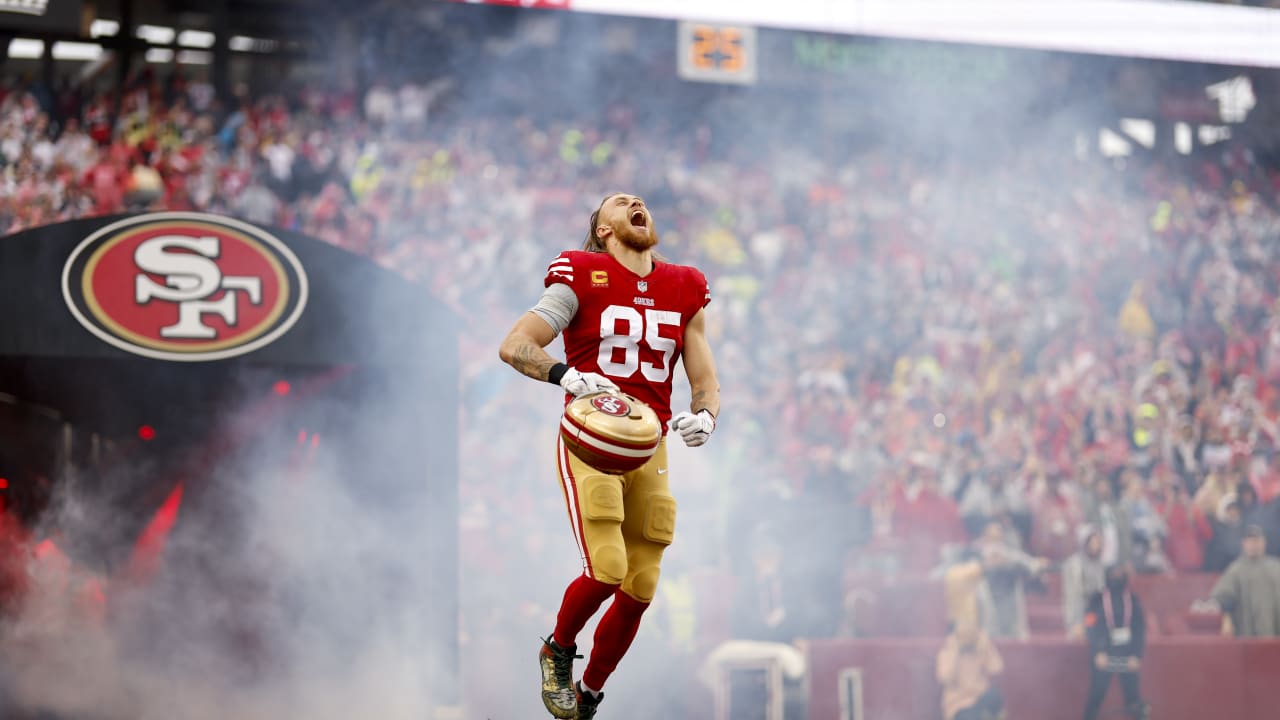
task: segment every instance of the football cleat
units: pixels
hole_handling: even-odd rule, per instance
[[[542,698],[545,706],[552,716],[564,720],[573,720],[578,717],[578,709],[577,694],[572,680],[573,668],[573,660],[582,656],[576,654],[576,646],[563,648],[556,644],[552,637],[544,638],[542,647],[539,652],[539,663],[542,676]]]
[[[583,690],[580,681],[575,686],[578,709],[576,719],[579,720],[593,720],[596,714],[598,707],[604,696],[603,693],[595,694],[590,693]]]

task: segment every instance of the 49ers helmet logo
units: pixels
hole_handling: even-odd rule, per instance
[[[619,417],[627,415],[631,408],[624,400],[612,395],[601,395],[591,399],[592,405],[598,410],[606,414]]]
[[[78,245],[64,265],[61,288],[70,311],[83,326],[107,343],[141,356],[174,361],[205,361],[229,358],[256,350],[278,339],[295,324],[305,307],[308,293],[306,276],[296,256],[280,240],[254,226],[231,219],[194,213],[157,213],[125,219],[98,230]]]

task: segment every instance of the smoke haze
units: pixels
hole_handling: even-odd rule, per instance
[[[336,150],[386,170],[389,217],[370,254],[452,305],[466,322],[461,341],[460,474],[462,688],[469,718],[503,720],[540,714],[534,653],[552,626],[563,588],[581,570],[555,475],[554,440],[561,395],[500,365],[496,348],[512,322],[537,300],[546,262],[580,243],[588,215],[604,194],[620,189],[646,197],[672,261],[713,268],[710,331],[720,370],[725,409],[715,437],[698,451],[671,444],[672,487],[680,505],[677,537],[664,562],[664,582],[633,647],[608,687],[608,705],[628,717],[665,711],[671,695],[705,693],[692,661],[691,616],[728,624],[730,589],[716,578],[748,572],[760,547],[776,541],[833,579],[845,572],[845,549],[873,534],[872,520],[798,501],[820,470],[842,478],[851,493],[870,493],[885,467],[886,429],[902,425],[882,398],[857,408],[849,386],[870,376],[896,380],[896,363],[936,336],[1011,352],[1004,378],[1041,363],[1040,350],[1092,332],[1080,305],[1047,299],[1051,289],[1083,287],[1103,307],[1122,303],[1140,268],[1167,256],[1142,233],[1149,211],[1140,175],[1115,172],[1095,155],[1102,119],[1152,101],[1164,69],[1137,61],[760,31],[762,82],[745,88],[682,81],[675,76],[675,23],[449,6],[370,21],[353,63],[373,82],[436,87],[425,130],[402,137],[363,129]],[[364,482],[360,463],[384,460],[370,429],[397,427],[428,444],[433,433],[411,401],[385,388],[373,399],[316,404],[186,483],[180,518],[152,581],[137,587],[119,572],[128,563],[94,563],[109,599],[106,623],[86,623],[59,575],[35,569],[25,609],[10,626],[10,691],[23,705],[88,718],[424,718],[440,702],[425,679],[448,674],[421,609],[448,601],[453,579],[425,575],[416,559],[440,550],[423,544],[422,523],[434,513],[430,493]],[[127,537],[111,504],[81,498],[67,481],[44,526],[67,537]],[[318,427],[343,417],[320,445],[302,480],[273,447],[291,446],[300,426]],[[1102,218],[1135,230],[1092,257],[1077,242],[1091,231],[1072,217]],[[843,599],[822,585],[814,602],[830,634],[846,621]],[[956,422],[916,433],[940,448],[940,465],[959,454]],[[421,164],[450,179],[445,189],[413,195]],[[396,459],[378,473],[410,479],[432,471]],[[961,286],[966,302],[939,304],[933,288]],[[962,399],[928,410],[956,418],[975,408]],[[843,426],[811,421],[829,401]],[[674,409],[688,404],[689,390],[678,369]],[[851,555],[847,564],[874,565],[878,557]],[[1013,418],[1010,433],[1028,432],[1025,418]],[[579,651],[590,651],[589,625]]]

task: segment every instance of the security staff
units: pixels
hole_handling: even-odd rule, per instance
[[[1149,707],[1141,698],[1139,687],[1139,672],[1145,650],[1145,618],[1139,599],[1128,587],[1128,572],[1124,565],[1113,565],[1107,569],[1105,590],[1090,597],[1084,621],[1091,654],[1091,679],[1083,720],[1096,720],[1113,676],[1118,676],[1123,691],[1127,714],[1135,720],[1146,720],[1149,714]]]

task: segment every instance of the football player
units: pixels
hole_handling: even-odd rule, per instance
[[[619,192],[606,197],[592,215],[583,251],[564,251],[548,267],[541,300],[518,320],[499,348],[502,360],[527,376],[563,387],[566,403],[583,394],[620,390],[652,406],[665,427],[692,448],[704,444],[714,430],[719,409],[719,388],[712,354],[705,332],[705,307],[711,299],[707,281],[699,270],[666,262],[652,251],[660,239],[643,199]],[[665,436],[652,458],[639,469],[616,476],[587,465],[558,442],[558,473],[584,572],[567,587],[552,635],[545,639],[539,653],[544,705],[555,718],[593,719],[603,696],[601,690],[634,639],[643,613],[655,595],[663,552],[675,537],[676,503],[670,492]],[[599,622],[590,658],[579,683],[572,680],[577,638],[584,626],[609,597],[614,600]],[[691,408],[672,417],[670,404],[673,368],[682,357],[691,389]],[[544,350],[562,332],[568,362],[559,362]]]

